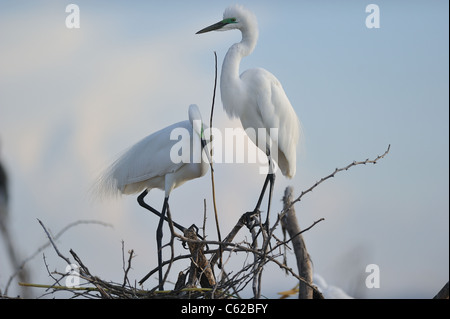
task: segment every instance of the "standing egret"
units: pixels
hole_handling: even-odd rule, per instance
[[[258,213],[268,182],[270,183],[266,227],[268,227],[271,199],[275,180],[274,165],[272,155],[277,154],[275,159],[284,176],[291,178],[296,174],[296,149],[300,134],[300,122],[280,83],[274,75],[262,68],[249,69],[239,75],[239,66],[242,58],[252,53],[256,45],[258,37],[257,20],[253,13],[240,5],[232,5],[225,10],[221,21],[197,32],[199,34],[215,30],[224,31],[238,29],[242,34],[241,42],[233,44],[229,49],[223,61],[220,84],[222,104],[227,114],[230,118],[238,117],[246,132],[257,132],[261,128],[265,129],[266,135],[265,140],[258,143],[258,135],[249,135],[250,139],[267,155],[269,163],[269,171],[266,177],[262,191],[254,211],[248,213],[252,215]],[[270,129],[278,129],[278,136],[270,136]]]
[[[162,228],[164,220],[169,220],[164,216],[169,208],[168,200],[172,190],[188,181],[205,175],[209,165],[202,155],[204,150],[207,160],[211,161],[210,154],[206,148],[206,142],[204,138],[204,129],[200,112],[197,105],[189,105],[189,120],[176,123],[146,137],[134,145],[112,164],[99,179],[99,192],[106,194],[134,194],[141,193],[138,197],[138,203],[143,207],[158,215],[160,218],[156,233],[158,256],[159,289],[163,290],[162,273]],[[152,188],[165,190],[165,197],[161,213],[144,202],[144,198]],[[186,229],[174,222],[174,226],[182,230]],[[188,155],[183,158],[178,157],[180,152],[188,152],[181,155]],[[181,140],[176,140],[181,134]]]

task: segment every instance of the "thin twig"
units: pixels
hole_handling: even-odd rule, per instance
[[[389,153],[391,145],[389,144],[387,149],[383,154],[376,157],[375,159],[371,160],[367,159],[364,161],[358,161],[360,162],[355,161],[346,166],[342,168],[336,168],[334,172],[318,181],[312,186],[308,189],[302,192],[297,199],[295,199],[287,209],[284,209],[284,211],[288,209],[295,203],[301,201],[301,198],[306,194],[313,191],[313,189],[328,179],[333,177],[338,173],[342,171],[347,170],[352,167],[355,166],[363,164],[376,164],[379,160],[383,158]]]
[[[131,261],[134,255],[134,250],[132,250],[128,252],[129,254],[128,265],[126,269],[125,266],[125,260],[124,245],[124,241],[122,241],[122,252],[123,262],[124,278],[123,282],[122,287],[125,287],[126,283],[130,284],[128,277],[128,272],[130,271],[131,267]]]
[[[207,212],[207,208],[206,199],[204,199],[204,212],[203,223],[202,228],[203,238],[206,238],[206,228]]]
[[[97,220],[77,220],[67,225],[58,232],[54,237],[54,239],[58,239],[61,235],[69,229],[76,226],[83,224],[95,224],[107,227],[111,227],[112,229],[113,225],[108,223],[107,223]]]
[[[297,233],[289,239],[285,241],[279,243],[273,248],[279,247],[277,246],[285,245],[292,241],[295,238],[300,235],[309,230],[313,227],[320,222],[325,220],[325,218],[320,218],[320,219],[313,222],[313,224]]]
[[[220,242],[222,241],[221,236],[218,217],[215,194],[215,190],[214,173],[212,160],[210,164],[211,168],[211,177],[212,187],[213,205],[215,216],[216,224],[218,239]],[[212,101],[210,120],[210,133],[212,129],[212,126],[213,116],[214,110],[215,100],[217,84],[217,76],[218,72],[217,63],[217,55],[215,51],[214,50],[215,64],[215,74],[214,87]],[[222,266],[222,256],[221,247],[219,247],[219,261],[218,265],[220,269]],[[212,134],[210,134],[210,145],[212,145]],[[213,158],[213,153],[211,149],[211,158]]]
[[[7,282],[5,291],[7,291],[13,279],[14,279],[30,260],[34,259],[37,255],[51,245],[51,241],[48,241],[43,245],[38,248],[35,252],[24,260],[22,262],[18,268],[17,267],[16,272],[11,275]],[[57,240],[58,239],[67,231],[71,228],[78,225],[83,224],[96,224],[101,225],[107,227],[114,227],[110,224],[106,223],[96,220],[78,220],[67,225],[62,229],[54,236],[53,235],[53,240]]]
[[[66,262],[69,266],[71,264],[70,259],[61,254],[53,240],[52,236],[49,233],[44,225],[41,220],[37,219],[40,224],[44,230],[47,235],[48,238],[54,249],[59,257],[66,261]]]

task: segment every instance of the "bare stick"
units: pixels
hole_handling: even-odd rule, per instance
[[[297,261],[298,272],[299,276],[303,278],[308,282],[312,284],[313,277],[312,264],[302,235],[300,235],[301,231],[296,216],[295,211],[293,206],[291,206],[288,211],[281,220],[281,224],[282,228],[287,230],[291,238]],[[313,290],[301,281],[299,283],[299,292],[298,299],[313,299]],[[288,186],[285,190],[285,194],[283,198],[283,202],[285,207],[289,206],[293,198],[293,188]]]
[[[294,235],[289,239],[285,241],[280,243],[280,244],[274,247],[276,248],[280,245],[285,245],[292,241],[294,239],[298,236],[309,230],[313,227],[318,223],[325,220],[325,218],[320,218],[320,219],[315,221],[308,227],[300,231]]]
[[[70,248],[70,252],[73,257],[80,267],[81,273],[81,274],[85,273],[84,274],[90,278],[86,278],[91,283],[97,288],[102,297],[102,298],[107,299],[112,299],[112,298],[111,294],[107,291],[99,278],[92,276],[89,270],[83,263],[76,253],[71,249]]]
[[[64,260],[65,260],[68,265],[70,265],[71,264],[70,259],[62,255],[59,251],[51,236],[44,225],[41,220],[37,219],[40,224],[44,230],[47,235],[48,238],[54,249],[59,257],[60,257]]]
[[[219,224],[218,215],[216,204],[215,191],[214,172],[213,168],[213,164],[212,162],[210,163],[211,169],[212,195],[213,197],[213,206],[215,215],[216,225],[218,237],[218,241],[221,242],[221,237]],[[210,120],[210,131],[212,128],[212,124],[213,116],[215,101],[217,82],[217,75],[218,71],[217,64],[217,55],[215,51],[214,50],[215,62],[215,75],[213,95],[212,102]],[[219,247],[219,263],[218,265],[220,269],[222,266],[222,249],[220,245]],[[210,134],[210,145],[212,145],[212,134]],[[212,150],[211,152],[211,158],[213,157]]]
[[[205,256],[203,250],[205,245],[201,241],[197,241],[197,236],[194,230],[191,227],[185,230],[184,235],[186,237],[194,240],[188,242],[189,249],[191,253],[191,268],[188,282],[193,285],[198,278],[202,288],[211,288],[215,286],[216,282],[211,266],[209,262]]]
[[[219,246],[226,245],[231,242],[240,230],[245,224],[245,222],[246,214],[243,214],[239,219],[235,226],[233,228],[224,240]],[[218,253],[220,254],[215,253],[211,259],[211,266],[212,266],[218,261],[219,257],[222,254]]]
[[[6,292],[7,292],[10,285],[12,281],[19,273],[25,266],[28,262],[34,258],[41,252],[46,249],[46,248],[52,244],[51,240],[40,247],[30,256],[23,260],[19,267],[16,269],[15,273],[11,275],[6,285],[5,293]],[[53,240],[56,240],[60,238],[66,231],[75,226],[82,224],[98,224],[103,226],[112,227],[114,227],[110,224],[108,224],[100,221],[94,220],[79,220],[69,224],[62,229],[54,236],[53,235]]]
[[[125,260],[124,245],[124,241],[122,241],[122,250],[123,264],[124,276],[124,280],[122,286],[123,287],[125,287],[126,283],[130,284],[128,277],[128,273],[131,268],[131,261],[132,259],[134,254],[134,250],[129,251],[129,255],[128,264],[127,268],[125,268]]]
[[[212,103],[210,119],[210,128],[212,128],[212,123],[214,108],[216,92],[217,82],[217,71],[218,73],[217,66],[217,55],[215,51],[214,50],[215,62],[215,75],[214,88],[213,92]],[[212,141],[211,139],[210,141]]]
[[[315,183],[315,184],[305,191],[302,191],[302,192],[299,197],[292,202],[284,211],[288,209],[294,204],[297,202],[299,202],[304,195],[310,192],[319,185],[328,179],[333,177],[338,173],[342,171],[347,170],[352,167],[355,166],[363,164],[376,164],[379,160],[383,158],[389,153],[390,149],[390,145],[389,143],[387,150],[381,155],[372,160],[367,159],[364,161],[358,161],[360,162],[355,161],[348,165],[342,168],[336,168],[334,172]]]

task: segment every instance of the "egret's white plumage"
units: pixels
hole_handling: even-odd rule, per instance
[[[240,74],[239,66],[242,58],[252,53],[256,45],[258,37],[258,28],[256,18],[252,12],[239,5],[233,5],[224,10],[223,20],[198,32],[202,33],[215,30],[222,31],[237,29],[243,34],[241,42],[233,44],[229,49],[223,61],[220,85],[223,106],[228,116],[239,118],[244,129],[252,128],[256,130],[264,127],[269,135],[270,128],[278,128],[278,140],[272,138],[272,148],[277,147],[278,158],[277,162],[284,176],[291,178],[296,174],[296,149],[300,135],[300,122],[281,84],[273,74],[262,68],[249,69]],[[263,148],[267,145],[260,145],[257,140],[257,136],[249,135],[253,142],[258,146]],[[270,154],[277,154],[271,150]]]
[[[189,120],[173,124],[146,137],[131,147],[112,164],[105,172],[100,179],[100,191],[104,194],[134,194],[155,188],[164,190],[167,198],[172,190],[189,180],[201,177],[206,174],[209,164],[203,160],[199,161],[195,156],[201,154],[201,146],[202,123],[201,115],[196,105],[189,105]],[[189,161],[175,163],[171,157],[172,147],[190,152]],[[175,134],[171,140],[171,135],[176,132],[189,132],[189,138],[180,138]],[[198,150],[192,149],[197,146]]]
[[[313,278],[313,282],[318,288],[323,295],[325,299],[353,299],[353,297],[349,296],[344,290],[338,287],[332,285],[328,285],[324,278],[318,274],[314,274]]]
[[[160,217],[156,233],[158,260],[159,289],[163,291],[162,262],[162,231],[163,221],[167,219],[165,215],[169,207],[169,196],[172,190],[189,180],[201,177],[207,173],[209,164],[203,159],[203,150],[207,159],[211,161],[209,152],[205,149],[206,143],[203,136],[204,128],[199,110],[197,105],[189,105],[189,120],[177,123],[160,130],[146,137],[134,145],[115,161],[98,180],[98,189],[101,194],[133,194],[141,192],[138,198],[139,204]],[[165,191],[165,196],[161,213],[143,201],[147,193],[154,187]],[[176,157],[181,152],[189,152],[189,156]],[[182,230],[186,229],[173,221],[174,226]]]
[[[239,118],[246,132],[253,132],[257,134],[249,134],[250,139],[267,155],[269,160],[269,171],[255,211],[258,210],[268,182],[270,182],[269,206],[268,211],[270,210],[270,201],[275,177],[272,166],[272,159],[274,159],[285,176],[292,178],[296,172],[296,151],[301,129],[299,120],[282,86],[275,76],[266,70],[261,68],[250,69],[240,74],[239,66],[242,59],[252,53],[256,45],[258,37],[258,28],[256,18],[252,12],[239,5],[232,5],[225,10],[221,21],[197,32],[197,34],[212,31],[240,30],[242,34],[242,40],[230,47],[223,61],[220,84],[222,104],[229,117],[235,117]],[[262,127],[266,131],[265,142],[258,141],[259,131]],[[278,134],[270,134],[270,129],[278,129]]]

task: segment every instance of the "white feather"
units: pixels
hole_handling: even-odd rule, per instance
[[[176,123],[160,130],[144,138],[132,146],[126,151],[102,173],[97,182],[97,192],[101,196],[124,194],[133,194],[141,192],[146,189],[150,190],[154,188],[160,189],[166,191],[167,196],[172,189],[177,187],[189,180],[203,176],[208,171],[208,164],[204,161],[197,163],[194,160],[195,150],[201,153],[201,149],[194,150],[193,147],[201,147],[199,132],[193,128],[194,121],[201,121],[200,113],[196,105],[191,105],[189,109],[189,120]],[[171,156],[172,149],[176,144],[176,150],[190,151],[189,161],[185,162],[175,162]],[[171,134],[180,130],[188,133],[189,138],[171,139]],[[177,138],[176,133],[172,138]]]

